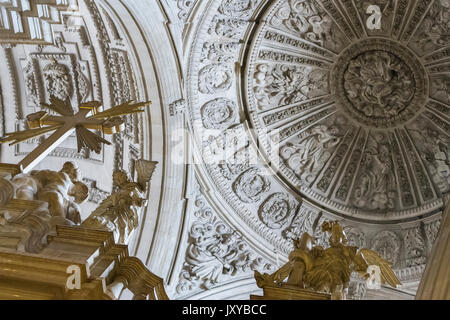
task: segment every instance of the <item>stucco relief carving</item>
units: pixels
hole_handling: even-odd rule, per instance
[[[255,83],[254,93],[261,109],[267,108],[276,105],[286,105],[306,100],[325,93],[326,83],[328,80],[326,72],[320,70],[316,70],[309,67],[298,66],[298,67],[280,64],[258,64],[254,77]]]
[[[237,115],[236,104],[232,101],[228,99],[224,98],[217,98],[207,103],[203,106],[201,111],[203,123],[204,127],[208,129],[218,129],[218,130],[227,128],[236,121]]]
[[[303,233],[307,232],[312,235],[315,232],[314,227],[319,216],[319,213],[304,207],[305,206],[301,206],[298,213],[294,218],[291,223],[283,232],[283,237],[290,240],[294,240],[299,238]]]
[[[292,170],[298,177],[307,182],[310,183],[314,180],[318,173],[330,157],[335,147],[338,145],[341,140],[338,127],[336,126],[317,125],[308,131],[306,134],[298,136],[280,149],[280,156],[285,162],[288,168]]]
[[[184,114],[184,113],[186,109],[186,101],[183,99],[179,99],[169,104],[169,114],[172,116],[180,115]]]
[[[40,93],[38,90],[38,86],[34,71],[33,64],[32,62],[29,62],[24,70],[25,78],[25,83],[30,101],[32,103],[35,105],[39,105],[40,101]]]
[[[390,261],[395,268],[399,258],[401,245],[399,237],[395,233],[391,231],[382,231],[375,236],[371,241],[371,249],[379,253],[385,260]]]
[[[401,269],[405,264],[404,244],[399,237],[405,233],[390,222],[406,219],[410,222],[423,214],[435,214],[442,206],[442,195],[448,184],[448,159],[445,136],[449,134],[447,86],[444,79],[448,69],[448,48],[435,47],[425,52],[418,50],[410,40],[425,15],[428,3],[419,1],[417,6],[410,6],[407,0],[392,1],[374,0],[382,9],[384,27],[379,31],[368,31],[365,24],[367,1],[356,3],[352,1],[275,0],[263,2],[261,16],[252,15],[255,20],[267,22],[253,25],[246,18],[238,19],[225,15],[216,7],[208,9],[207,26],[197,29],[193,53],[188,57],[193,66],[188,72],[194,80],[189,85],[193,98],[196,94],[201,67],[215,62],[230,65],[239,59],[245,78],[233,77],[229,86],[244,96],[233,99],[234,93],[228,90],[226,97],[232,101],[242,101],[243,111],[238,119],[251,125],[244,128],[243,135],[250,138],[245,148],[255,149],[259,161],[281,166],[277,172],[283,183],[271,178],[271,193],[264,194],[259,201],[266,202],[274,193],[298,193],[306,207],[311,206],[310,214],[304,214],[301,209],[286,215],[285,203],[274,206],[275,218],[268,214],[262,219],[259,211],[250,212],[233,191],[233,182],[253,166],[244,161],[239,166],[227,161],[209,165],[205,173],[234,209],[230,214],[241,218],[264,239],[280,249],[284,240],[295,237],[298,230],[338,215],[344,220],[358,218],[387,223],[389,228],[380,227],[375,231],[353,226],[347,230],[355,243],[362,242],[372,246]],[[188,106],[193,112],[192,120],[199,121],[205,97],[201,96],[200,104],[191,99]],[[419,123],[428,123],[439,135],[415,127]],[[318,244],[327,242],[326,236],[315,230]],[[279,142],[280,149],[274,148],[271,142]],[[422,151],[423,140],[430,142]],[[205,161],[211,160],[210,154],[206,152]],[[369,103],[373,109],[364,108]],[[421,131],[417,136],[412,130]]]
[[[442,134],[437,130],[426,122],[422,122],[409,129],[410,134],[415,137],[416,141],[421,142],[416,145],[421,154],[420,156],[426,165],[433,181],[439,191],[444,194],[450,190],[450,148],[448,147],[450,144],[450,138]]]
[[[291,32],[305,39],[321,46],[326,46],[333,50],[342,45],[341,35],[338,32],[338,30],[330,17],[325,13],[321,9],[315,0],[289,0],[282,4],[270,21],[272,25],[277,27],[282,26]]]
[[[243,124],[238,124],[223,131],[217,130],[208,130],[205,141],[207,144],[207,148],[204,152],[209,152],[211,156],[208,160],[210,164],[217,165],[219,170],[219,171],[228,170],[225,166],[228,164],[233,175],[239,173],[240,168],[244,169],[248,165],[253,153],[244,150],[248,145],[248,138],[245,134],[245,129]]]
[[[173,1],[177,1],[177,5],[179,9],[178,16],[180,20],[185,21],[186,21],[189,15],[190,11],[195,4],[197,0],[175,0]]]
[[[233,184],[233,189],[239,199],[245,203],[253,203],[259,201],[264,193],[270,190],[270,181],[264,176],[260,174],[260,170],[256,168],[251,168],[240,175]]]
[[[70,99],[73,93],[72,79],[69,70],[66,66],[59,63],[54,59],[51,59],[49,63],[44,67],[43,72],[43,76],[44,78],[46,91],[49,97],[55,97],[63,101]]]
[[[344,231],[347,237],[348,245],[353,246],[360,247],[364,247],[366,244],[366,237],[364,233],[360,228],[347,226],[345,228],[344,226]]]
[[[181,272],[179,283],[176,289],[179,294],[186,294],[194,290],[206,290],[211,288],[228,279],[241,273],[250,272],[254,270],[268,270],[273,267],[253,252],[240,234],[229,227],[215,215],[206,203],[202,196],[198,196],[195,204],[196,208],[194,215],[194,219],[189,232],[189,244],[186,253],[186,259]]]
[[[227,90],[230,88],[232,80],[232,70],[228,66],[221,64],[211,64],[206,66],[200,71],[199,78],[199,88],[200,92],[207,94],[219,93]]]
[[[91,92],[91,84],[89,80],[84,74],[82,71],[83,67],[82,68],[78,63],[75,71],[76,71],[77,84],[78,90],[78,94],[79,92],[81,102],[86,102]]]
[[[425,224],[424,229],[425,234],[428,242],[428,248],[431,248],[435,241],[437,237],[438,233],[440,229],[441,223],[441,219],[439,219],[427,224]]]
[[[371,51],[363,54],[350,61],[348,68],[344,76],[345,81],[344,85],[347,96],[355,108],[369,117],[395,117],[404,110],[413,98],[415,81],[412,72],[406,64],[394,55],[383,51]]]
[[[209,61],[219,63],[229,63],[236,59],[238,50],[242,45],[238,42],[227,42],[223,43],[219,42],[207,42],[203,44],[202,51],[202,55],[200,61],[203,62]]]
[[[370,210],[379,210],[394,209],[396,206],[395,200],[397,196],[395,178],[393,168],[393,162],[391,156],[391,151],[387,136],[381,133],[377,133],[370,137],[364,153],[361,165],[361,173],[354,189],[354,204],[358,207]]]
[[[429,52],[438,48],[448,45],[450,38],[448,33],[450,18],[450,1],[446,0],[436,0],[432,5],[426,16],[417,30],[413,38],[413,46],[422,52]]]
[[[284,193],[275,193],[268,197],[261,205],[258,213],[259,217],[263,223],[271,229],[279,229],[286,225],[288,221],[289,217],[293,216],[296,214],[299,205],[298,202],[293,199],[288,195]]]
[[[376,128],[389,128],[406,123],[423,110],[428,92],[429,81],[425,74],[425,68],[417,56],[411,53],[409,49],[392,40],[376,38],[362,40],[346,48],[340,55],[331,73],[332,82],[331,83],[332,91],[336,93],[340,105],[352,118],[364,125]]]
[[[222,161],[218,164],[219,170],[223,176],[228,180],[232,180],[235,176],[241,173],[250,168],[251,164],[256,163],[256,160],[252,153],[246,148],[235,152],[229,160]]]
[[[437,76],[432,78],[431,87],[431,96],[435,99],[448,105],[450,105],[450,76],[446,75],[441,75],[443,76]]]
[[[405,247],[407,268],[408,267],[418,266],[426,263],[426,258],[428,254],[426,244],[423,233],[420,227],[415,227],[417,228],[412,228],[407,230],[406,234],[404,236],[404,241]]]
[[[27,90],[30,102],[36,106],[40,106],[41,103],[49,101],[50,97],[55,97],[65,101],[70,100],[77,104],[86,101],[90,94],[92,84],[86,75],[87,67],[81,65],[81,61],[76,58],[74,54],[48,52],[43,49],[38,53],[32,53],[23,71]],[[83,61],[83,65],[87,62]]]
[[[221,37],[224,37],[232,39],[238,39],[247,25],[248,25],[248,21],[238,18],[224,18],[219,16],[215,16],[212,21],[209,30],[208,29],[209,34]]]
[[[261,0],[223,0],[218,10],[222,14],[227,16],[234,17],[248,18],[252,13],[257,4],[261,2]]]

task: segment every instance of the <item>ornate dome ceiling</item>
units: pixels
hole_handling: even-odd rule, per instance
[[[206,196],[229,224],[246,238],[267,261],[274,263],[273,249],[287,255],[291,247],[291,240],[305,231],[314,232],[320,244],[327,239],[317,227],[326,219],[338,219],[345,225],[352,242],[377,250],[394,263],[397,269],[422,266],[435,238],[445,197],[449,194],[450,86],[450,71],[448,26],[450,2],[446,0],[427,1],[385,0],[360,1],[302,0],[224,0],[220,1],[198,1],[185,42],[191,44],[185,55],[187,66],[186,88],[191,130],[197,150],[197,172]]]
[[[291,189],[339,214],[373,221],[406,219],[429,213],[442,205],[441,195],[449,191],[449,97],[448,92],[450,63],[442,59],[442,49],[448,42],[448,1],[419,1],[415,7],[396,7],[393,1],[374,1],[382,8],[381,29],[373,31],[365,27],[365,21],[370,19],[363,2],[341,1],[339,6],[330,1],[276,1],[266,9],[261,23],[254,31],[246,62],[245,84],[241,86],[245,99],[244,107],[255,130],[265,157]],[[418,13],[427,11],[425,17]]]
[[[76,10],[61,9],[61,20],[52,22],[53,45],[42,45],[40,40],[1,38],[0,56],[6,63],[0,65],[0,133],[23,128],[25,115],[39,110],[39,103],[48,99],[51,94],[70,98],[73,104],[97,98],[108,107],[130,99],[154,101],[145,116],[130,118],[125,132],[97,155],[89,152],[76,153],[76,138],[71,137],[48,157],[42,168],[57,166],[69,159],[77,161],[91,187],[86,213],[95,208],[111,189],[111,172],[118,167],[133,173],[136,159],[143,158],[159,161],[159,166],[153,178],[148,207],[142,219],[139,232],[130,246],[130,252],[142,259],[151,270],[166,280],[169,297],[200,299],[248,298],[249,293],[257,289],[252,271],[271,271],[286,260],[294,239],[306,231],[314,233],[319,244],[325,245],[328,237],[318,228],[324,220],[340,220],[351,243],[376,250],[393,263],[396,273],[412,295],[438,231],[444,199],[449,193],[450,51],[448,30],[450,4],[447,0],[199,0],[147,1],[120,0],[79,0]],[[41,141],[35,140],[13,147],[2,146],[0,155],[2,162],[15,163]],[[370,5],[378,6],[381,12],[380,29],[371,29],[378,22],[366,13]],[[195,162],[186,164],[193,153]]]

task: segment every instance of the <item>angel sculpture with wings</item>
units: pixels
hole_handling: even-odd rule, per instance
[[[115,191],[103,201],[97,209],[93,211],[89,218],[82,223],[83,227],[91,228],[110,231],[114,233],[115,242],[122,244],[127,244],[131,236],[132,232],[138,228],[139,220],[139,210],[147,205],[147,201],[145,198],[145,193],[147,189],[147,184],[150,180],[155,169],[157,162],[138,160],[136,166],[138,177],[137,182],[130,181],[128,174],[120,170],[114,172],[113,177],[113,183]]]
[[[338,222],[324,222],[322,226],[322,231],[330,233],[329,243],[330,247],[326,249],[320,246],[313,246],[314,242],[314,238],[305,232],[299,240],[294,240],[294,250],[290,253],[288,262],[273,274],[261,274],[255,270],[255,278],[259,287],[262,288],[266,286],[285,286],[292,287],[330,294],[337,299],[345,299],[345,294],[349,286],[351,273],[356,272],[364,279],[368,279],[372,276],[370,267],[377,266],[381,272],[381,280],[382,284],[386,283],[395,288],[401,284],[390,267],[391,263],[385,260],[372,250],[366,249],[361,249],[354,246],[347,246],[347,240],[342,228]],[[287,283],[283,281],[287,278]]]

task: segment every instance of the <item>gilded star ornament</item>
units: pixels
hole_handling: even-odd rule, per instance
[[[85,147],[100,154],[102,144],[111,144],[92,129],[105,134],[111,135],[125,130],[125,121],[123,116],[145,112],[143,108],[151,104],[151,102],[144,102],[136,103],[130,101],[103,111],[101,103],[97,101],[87,102],[79,105],[79,111],[75,112],[69,101],[63,101],[57,98],[52,97],[49,104],[42,104],[42,108],[46,109],[58,115],[53,115],[46,111],[40,111],[27,116],[27,122],[29,129],[6,134],[6,136],[0,139],[0,143],[8,143],[12,145],[52,132],[50,136],[19,163],[25,171],[40,161],[75,131],[77,139],[78,148],[78,152]]]

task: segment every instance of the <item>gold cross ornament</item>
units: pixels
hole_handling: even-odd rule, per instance
[[[65,102],[57,98],[52,97],[49,104],[42,104],[42,107],[53,111],[60,115],[51,115],[45,111],[40,111],[27,116],[27,122],[30,129],[9,133],[3,138],[0,139],[0,143],[9,143],[12,145],[37,137],[50,132],[54,132],[48,138],[24,158],[19,164],[22,168],[22,172],[28,172],[74,132],[76,132],[78,147],[78,153],[84,147],[94,151],[100,153],[102,143],[110,145],[111,143],[89,130],[97,130],[109,135],[123,131],[125,128],[125,121],[121,116],[140,113],[144,112],[144,107],[150,105],[151,102],[134,103],[130,101],[102,112],[101,102],[95,101],[84,103],[79,106],[79,112],[75,113],[69,101]]]

